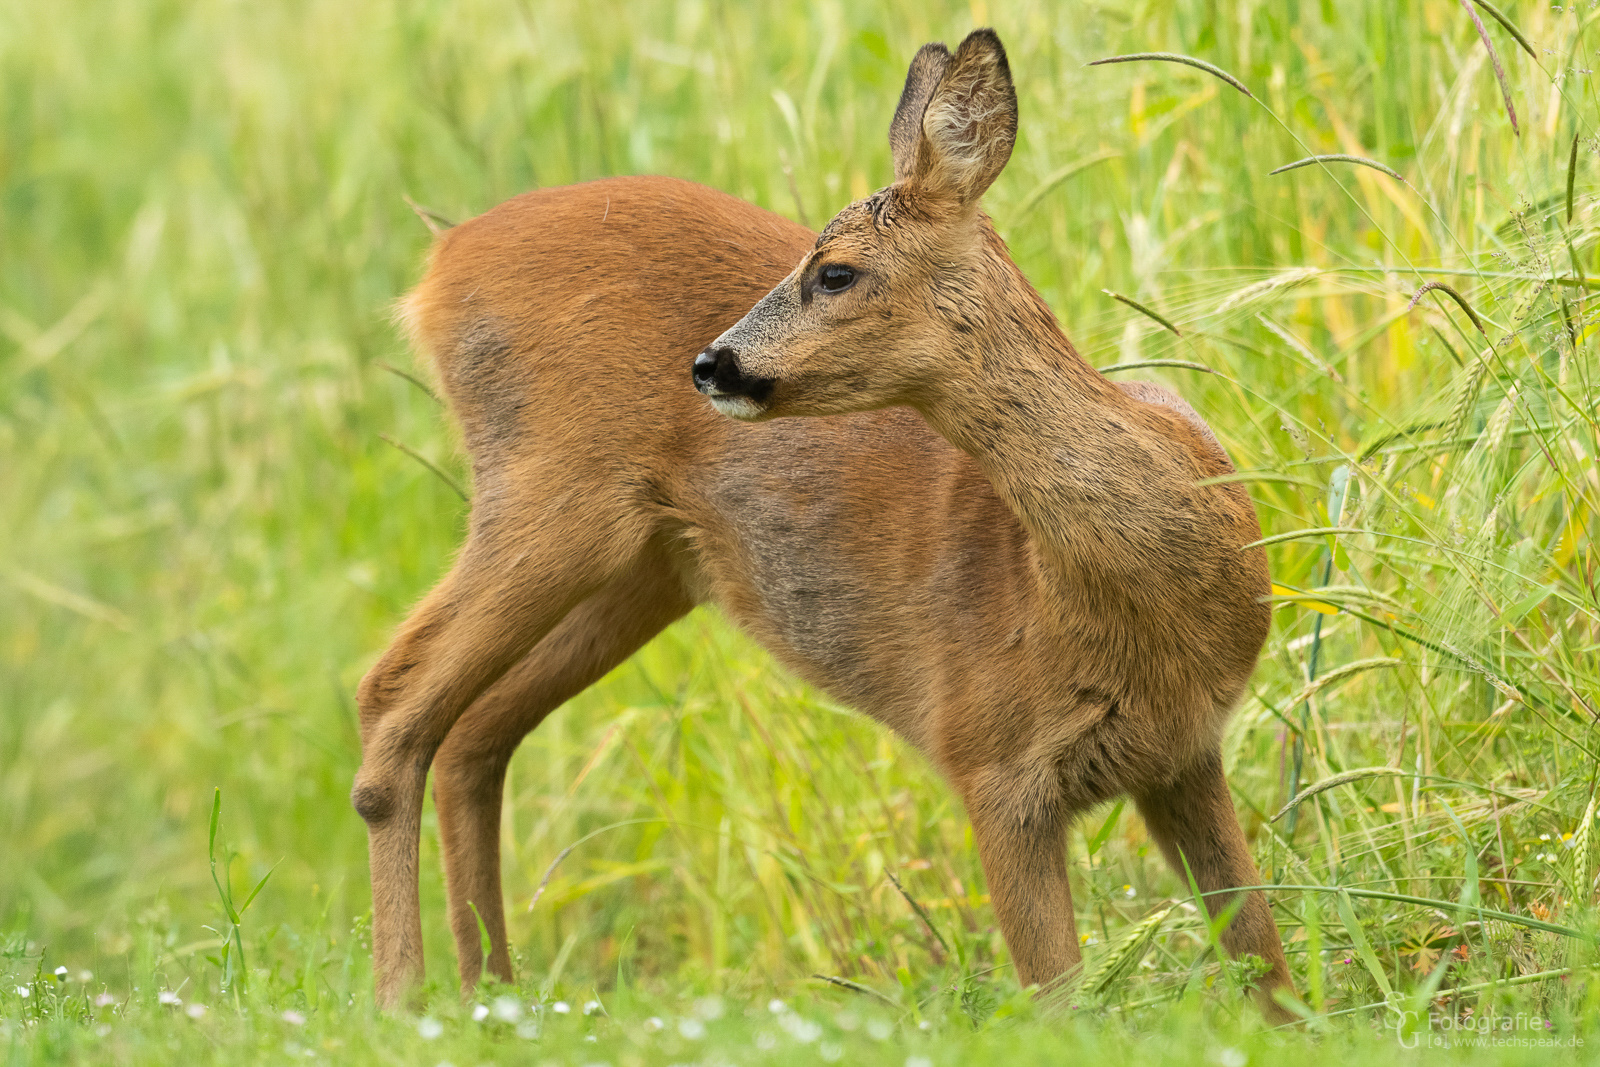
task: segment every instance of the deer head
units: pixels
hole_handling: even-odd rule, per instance
[[[953,54],[939,43],[925,45],[914,58],[890,131],[895,183],[845,208],[829,222],[801,263],[753,309],[697,356],[692,369],[695,386],[725,415],[747,420],[796,415],[840,414],[925,402],[967,374],[981,373],[983,339],[995,315],[995,296],[1022,280],[977,204],[1011,155],[1017,131],[1017,103],[1004,49],[992,29],[970,33]]]

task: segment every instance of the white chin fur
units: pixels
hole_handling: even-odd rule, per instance
[[[709,400],[721,414],[731,418],[747,421],[759,418],[764,412],[763,407],[747,397],[737,396],[712,396]]]

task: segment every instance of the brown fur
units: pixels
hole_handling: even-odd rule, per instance
[[[504,767],[525,732],[696,603],[713,602],[799,675],[893,728],[925,752],[967,803],[998,919],[1023,983],[1050,984],[1080,963],[1063,847],[1068,820],[1090,804],[1131,793],[1163,851],[1210,892],[1258,880],[1221,774],[1217,739],[1267,633],[1267,577],[1253,508],[1238,485],[1197,485],[1232,469],[1213,437],[1186,403],[1156,385],[1113,386],[1079,359],[974,205],[1010,150],[1016,119],[1003,50],[976,34],[924,86],[926,112],[966,113],[984,129],[957,131],[967,163],[927,141],[942,119],[896,141],[898,184],[842,213],[821,237],[733,198],[671,178],[616,179],[526,194],[444,234],[405,312],[416,344],[432,354],[472,455],[476,491],[468,540],[452,572],[413,613],[360,688],[363,760],[352,799],[370,827],[378,1001],[392,1007],[422,972],[417,857],[422,788],[431,762],[463,983],[480,976],[476,905],[492,940],[491,972],[511,980],[499,881],[498,832]],[[720,416],[690,386],[689,360],[713,339],[776,383],[759,417],[821,415],[744,423]],[[1223,938],[1228,949],[1268,961],[1261,1003],[1271,1018],[1288,1018],[1269,996],[1289,979],[1265,898],[1249,893]],[[802,291],[823,260],[859,266],[865,283],[837,296]]]

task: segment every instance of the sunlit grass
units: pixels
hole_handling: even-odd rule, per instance
[[[1122,808],[1092,812],[1069,838],[1088,963],[1127,971],[1046,1024],[1015,987],[961,807],[914,751],[784,674],[712,613],[698,611],[539,729],[512,764],[504,845],[511,931],[523,985],[457,1005],[432,825],[424,829],[424,904],[434,1027],[370,1014],[365,833],[344,798],[357,762],[353,686],[406,610],[448,566],[467,508],[428,464],[465,483],[453,428],[410,372],[389,308],[418,275],[429,237],[404,198],[459,220],[527,188],[620,173],[667,172],[721,188],[813,225],[889,177],[886,125],[913,50],[991,22],[1006,40],[1023,110],[1018,151],[986,203],[1016,257],[1093,364],[1143,363],[1204,413],[1248,482],[1269,538],[1268,550],[1280,596],[1274,633],[1224,748],[1237,803],[1268,881],[1321,888],[1272,894],[1297,986],[1326,1020],[1319,1055],[1388,1054],[1399,1010],[1539,1014],[1569,1039],[1595,1020],[1594,810],[1597,619],[1596,138],[1588,12],[1504,5],[1536,55],[1486,17],[1520,122],[1514,135],[1477,28],[1455,0],[1373,3],[756,5],[322,2],[255,4],[127,2],[0,5],[0,971],[0,1028],[18,1061],[176,1062],[235,1047],[242,1059],[309,1050],[332,1059],[734,1061],[1028,1062],[1071,1048],[1119,1062],[1273,1062],[1283,1035],[1258,1036],[1187,896]],[[235,895],[278,868],[242,920],[250,990],[222,989],[225,916],[207,865],[207,820],[218,787]],[[1094,58],[1154,50],[1193,55],[1241,80],[1254,99],[1192,67],[1152,61],[1085,68]],[[1370,158],[1402,176],[1337,161],[1272,175],[1282,165],[1328,153]],[[1146,944],[1122,941],[1134,924],[1170,908]],[[1180,336],[1102,291],[1118,292],[1172,323]],[[1293,791],[1336,780],[1277,819]]]

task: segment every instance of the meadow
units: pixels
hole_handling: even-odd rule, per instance
[[[1596,907],[1600,596],[1593,536],[1600,507],[1600,108],[1594,89],[1600,8],[1442,0],[1187,0],[756,4],[511,1],[0,0],[0,1042],[8,1063],[349,1062],[1040,1064],[1069,1056],[1234,1067],[1309,1055],[1358,1064],[1408,1056],[1490,1063],[1583,1062],[1600,1035],[1600,911]],[[1022,107],[1018,149],[985,204],[1016,258],[1091,364],[1175,387],[1210,421],[1256,499],[1275,581],[1274,630],[1224,745],[1234,798],[1267,884],[1308,1020],[1295,1031],[1265,1031],[1242,993],[1249,970],[1218,960],[1215,933],[1121,803],[1090,813],[1068,836],[1085,970],[1062,1012],[1047,1017],[1014,981],[961,805],[913,749],[785,674],[712,610],[697,610],[529,736],[511,767],[502,851],[519,986],[457,995],[433,826],[422,837],[429,999],[421,1013],[386,1018],[372,1009],[365,832],[346,799],[359,756],[353,690],[408,609],[450,565],[471,491],[456,432],[390,315],[417,277],[434,227],[471,216],[520,191],[616,174],[667,173],[723,189],[813,226],[891,178],[886,130],[911,54],[992,24],[1006,41]],[[1089,67],[1093,59],[1146,51],[1184,54],[1234,76],[1158,60]]]

